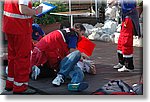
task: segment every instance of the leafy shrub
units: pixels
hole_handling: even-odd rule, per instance
[[[45,25],[50,24],[57,22],[61,22],[62,21],[64,17],[63,16],[55,15],[50,15],[50,13],[63,12],[64,12],[68,11],[67,4],[65,4],[61,2],[47,2],[49,3],[57,7],[53,10],[47,13],[40,17],[34,17],[34,23]],[[35,2],[34,4],[33,2],[33,7],[35,7],[39,6],[40,2]]]

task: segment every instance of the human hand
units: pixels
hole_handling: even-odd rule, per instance
[[[43,6],[39,6],[35,8],[36,12],[36,15],[42,13]]]
[[[89,56],[88,57],[85,53],[81,53],[81,57],[84,59],[90,59]]]
[[[90,68],[90,73],[95,75],[96,73],[96,69],[95,65],[91,65]]]

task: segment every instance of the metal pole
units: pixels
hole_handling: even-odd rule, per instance
[[[73,28],[73,15],[71,15],[71,28]]]
[[[42,1],[44,0],[40,0],[40,4]]]
[[[71,0],[69,0],[69,9],[70,21],[71,25],[70,25],[72,29],[73,27],[73,15],[71,15]]]
[[[69,12],[71,12],[71,0],[69,0]]]
[[[98,4],[97,0],[95,0],[95,7],[96,19],[98,18],[98,6],[97,8]]]

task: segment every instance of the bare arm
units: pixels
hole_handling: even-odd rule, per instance
[[[19,6],[19,11],[23,14],[27,15],[28,16],[33,16],[37,14],[42,12],[42,6],[40,6],[34,9],[32,9],[25,5],[21,4]]]

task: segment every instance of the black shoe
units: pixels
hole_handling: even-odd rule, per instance
[[[5,90],[8,91],[12,91],[14,89],[5,87]]]
[[[13,92],[13,94],[20,95],[18,94],[23,95],[30,95],[38,93],[34,90],[32,89],[28,89],[23,92]]]

